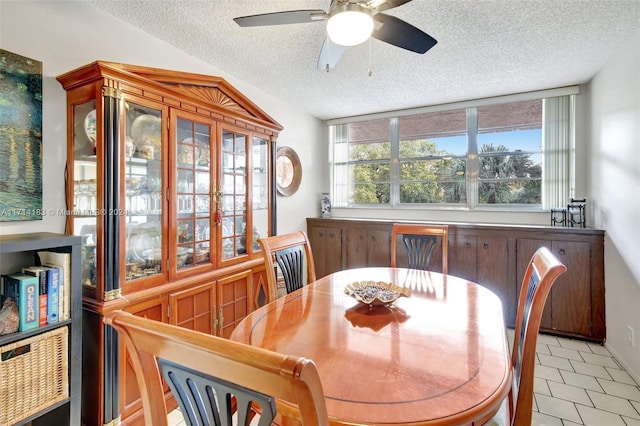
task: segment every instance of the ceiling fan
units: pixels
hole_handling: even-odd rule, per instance
[[[317,69],[328,69],[335,67],[346,47],[360,44],[371,37],[410,51],[423,54],[433,47],[437,42],[434,38],[412,25],[400,19],[382,12],[405,4],[413,0],[331,0],[328,12],[321,10],[294,10],[253,15],[233,18],[240,27],[247,27],[292,24],[322,21],[327,21],[327,30],[328,36],[324,41],[318,61]]]

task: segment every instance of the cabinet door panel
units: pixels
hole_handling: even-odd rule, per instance
[[[498,295],[502,301],[504,313],[509,322],[515,322],[515,311],[511,312],[509,308],[514,303],[510,303],[510,295],[509,288],[511,280],[509,280],[509,250],[507,238],[493,237],[478,237],[477,260],[477,277],[476,282],[486,287]]]
[[[215,285],[213,282],[202,285],[169,295],[170,316],[169,321],[172,324],[213,335],[215,331],[214,325],[215,313]]]
[[[449,274],[461,277],[472,281],[476,281],[477,275],[477,236],[465,235],[450,236],[449,246],[448,263]]]
[[[379,230],[369,230],[367,234],[366,252],[367,254],[367,266],[390,266],[390,246],[391,234],[389,231]]]
[[[552,301],[552,321],[554,330],[578,333],[586,336],[591,335],[591,293],[590,244],[586,242],[566,241],[552,241],[552,253],[568,268],[565,273],[559,276],[551,290]]]
[[[368,240],[368,233],[366,229],[358,228],[348,228],[346,231],[346,262],[345,269],[358,268],[367,266],[367,247],[370,242]]]
[[[324,227],[312,226],[309,232],[310,242],[316,268],[316,277],[320,278],[342,269],[342,229],[334,227]]]
[[[249,310],[249,305],[248,290],[252,281],[251,270],[226,277],[218,280],[218,335],[228,338],[238,322],[245,318]]]

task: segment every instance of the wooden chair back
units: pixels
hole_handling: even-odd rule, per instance
[[[283,276],[287,294],[292,292],[311,282],[316,281],[315,265],[309,240],[305,232],[301,231],[291,233],[261,238],[258,241],[262,248],[265,261],[268,288],[267,291],[267,303],[277,299],[277,279],[275,265],[277,265]]]
[[[123,311],[116,311],[105,314],[105,323],[115,328],[129,353],[141,394],[145,424],[157,426],[167,426],[167,414],[162,378],[168,383],[179,405],[187,425],[231,424],[231,415],[237,414],[237,425],[249,425],[258,403],[260,412],[259,425],[270,425],[276,413],[275,398],[284,402],[288,415],[293,415],[305,425],[328,425],[326,406],[322,387],[315,363],[305,358],[285,355],[207,334],[133,315]]]
[[[397,267],[397,257],[398,235],[402,240],[407,253],[408,267],[414,269],[429,270],[433,269],[431,259],[434,249],[438,244],[438,239],[440,240],[442,263],[442,274],[448,274],[448,225],[414,224],[401,224],[395,223],[392,228],[391,249],[391,267]]]
[[[513,376],[512,387],[508,397],[509,425],[531,425],[532,411],[535,361],[536,357],[536,344],[545,303],[552,286],[558,277],[568,269],[546,248],[542,247],[536,251],[529,263],[523,279],[520,291],[511,359],[511,365]]]

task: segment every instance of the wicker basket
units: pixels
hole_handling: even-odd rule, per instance
[[[68,384],[68,327],[60,327],[53,330],[0,347],[0,426],[10,425],[25,419],[54,404],[67,398],[69,393]]]

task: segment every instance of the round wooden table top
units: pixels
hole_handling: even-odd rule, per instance
[[[337,272],[258,309],[245,318],[232,333],[231,339],[286,354],[310,358],[317,364],[325,395],[330,421],[335,424],[401,424],[424,425],[467,424],[488,419],[496,412],[509,390],[511,377],[507,342],[501,302],[494,293],[470,281],[437,273],[399,268],[363,268]],[[411,297],[400,297],[393,305],[368,307],[346,294],[344,290],[349,283],[368,280],[388,282],[411,289]]]

